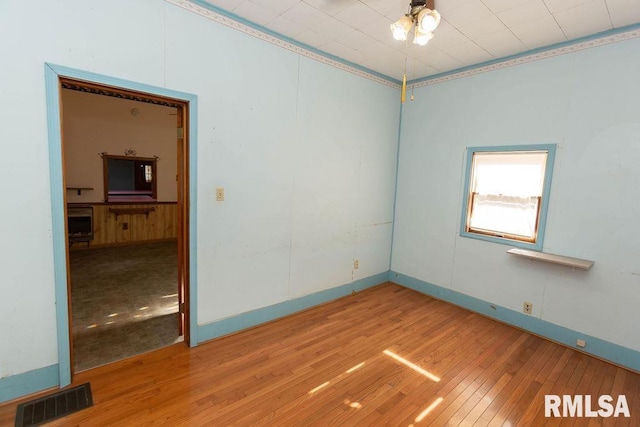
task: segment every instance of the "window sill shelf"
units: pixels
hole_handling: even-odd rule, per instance
[[[516,248],[512,248],[506,252],[510,254],[526,258],[550,263],[557,264],[579,269],[586,270],[590,269],[594,263],[593,261],[559,255]]]

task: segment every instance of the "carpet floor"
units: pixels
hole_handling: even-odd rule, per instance
[[[130,246],[70,251],[70,265],[72,296],[72,320],[74,363],[74,371],[78,372],[169,345],[181,340],[178,334],[177,259],[177,242],[160,242]]]

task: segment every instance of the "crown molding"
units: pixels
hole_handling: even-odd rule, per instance
[[[243,22],[241,17],[227,15],[224,11],[206,3],[202,4],[189,0],[164,0],[166,2],[194,13],[220,24],[252,36],[300,55],[356,75],[396,89],[400,88],[399,82],[391,78],[351,63],[329,54],[286,38],[286,37],[272,32],[265,28],[259,28],[248,21]]]
[[[576,40],[565,42],[516,55],[444,73],[434,76],[427,77],[408,83],[408,88],[417,88],[441,83],[513,66],[519,65],[579,51],[592,48],[616,43],[640,37],[640,26],[634,25],[632,26],[613,30]]]
[[[394,79],[296,41],[274,32],[216,7],[203,0],[164,0],[169,3],[231,28],[308,58],[393,88],[400,89],[402,84]],[[640,23],[626,27],[610,30],[602,33],[533,50],[519,54],[482,63],[407,82],[407,88],[412,89],[428,86],[513,66],[524,64],[553,57],[628,40],[640,37]]]

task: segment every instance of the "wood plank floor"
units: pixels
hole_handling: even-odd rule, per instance
[[[640,375],[607,363],[457,307],[392,284],[384,284],[301,313],[190,349],[180,344],[75,375],[74,385],[91,382],[94,400],[94,407],[53,422],[52,426],[84,425],[89,426],[124,425],[186,425],[353,426],[357,425],[424,426],[460,425],[465,426],[587,425],[640,426]],[[590,394],[595,402],[601,394],[626,395],[632,418],[544,418],[544,394]],[[16,402],[0,406],[0,425],[13,425]]]

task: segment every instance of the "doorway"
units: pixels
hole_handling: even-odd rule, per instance
[[[133,90],[145,86],[102,76],[46,64],[49,133],[51,162],[54,256],[59,353],[60,386],[70,383],[73,364],[73,333],[71,295],[70,265],[67,208],[67,198],[69,194],[79,194],[91,187],[78,184],[76,188],[72,182],[66,181],[65,167],[62,154],[64,147],[61,116],[64,112],[64,106],[61,100],[61,91],[70,85],[75,85],[76,89],[106,97],[115,97],[155,105],[171,104],[176,111],[174,132],[177,156],[175,160],[176,167],[177,193],[175,205],[175,252],[177,260],[177,271],[174,292],[177,296],[179,335],[183,335],[186,345],[196,345],[191,338],[191,316],[189,300],[190,292],[196,285],[190,281],[190,272],[194,267],[190,257],[190,233],[195,231],[190,226],[191,212],[189,208],[190,192],[196,190],[190,186],[191,168],[189,153],[189,110],[195,100],[195,96],[174,92],[179,95],[187,95],[179,98],[161,96],[172,91],[158,88],[159,96],[153,87],[150,92]],[[105,82],[122,82],[122,85],[105,85],[100,83]],[[124,217],[118,213],[110,212],[120,220]],[[105,204],[106,208],[117,209]],[[88,76],[96,79],[85,80]]]

